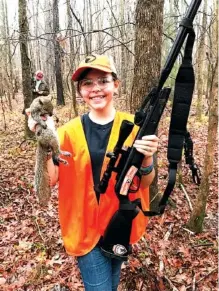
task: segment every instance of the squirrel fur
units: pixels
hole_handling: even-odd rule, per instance
[[[54,160],[61,162],[67,165],[69,163],[60,157],[60,155],[70,156],[72,155],[68,152],[61,151],[55,126],[53,118],[53,107],[50,96],[46,97],[39,97],[35,99],[32,103],[30,107],[30,113],[33,119],[37,122],[35,128],[35,134],[37,142],[36,159],[35,169],[34,186],[37,195],[39,199],[39,203],[43,206],[47,205],[51,195],[51,190],[49,177],[47,168],[47,164],[48,154],[51,153]],[[46,117],[46,119],[42,120],[43,117]]]

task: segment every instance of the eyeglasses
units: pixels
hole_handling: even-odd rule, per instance
[[[80,85],[84,90],[91,91],[93,89],[94,85],[96,85],[101,89],[103,89],[107,87],[107,85],[113,81],[113,78],[107,77],[101,77],[103,78],[99,78],[95,80],[89,79],[85,79],[81,80],[79,84],[80,84]]]

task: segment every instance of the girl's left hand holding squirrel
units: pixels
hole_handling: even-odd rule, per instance
[[[37,122],[33,119],[31,115],[30,108],[29,108],[25,110],[25,112],[28,117],[28,126],[31,131],[35,132],[35,128],[37,124]],[[41,116],[42,120],[46,121],[46,120],[50,118],[51,120],[52,118],[52,117],[45,115],[46,116]]]
[[[135,140],[134,144],[133,145],[136,149],[136,150],[141,153],[146,157],[144,158],[151,157],[156,153],[158,149],[158,145],[159,139],[156,135],[146,135],[148,136],[143,136],[141,140]]]

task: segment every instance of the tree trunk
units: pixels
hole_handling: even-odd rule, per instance
[[[162,40],[163,16],[163,8],[164,0],[149,1],[151,0],[138,0],[136,10],[136,30],[135,53],[134,77],[130,105],[132,112],[136,111],[143,100],[153,86],[157,85],[156,81],[158,81],[161,65],[161,48]]]
[[[214,80],[214,84],[209,97],[210,99],[209,117],[208,132],[208,137],[206,149],[205,153],[204,168],[202,176],[202,179],[196,202],[195,201],[195,206],[188,224],[189,229],[196,233],[200,233],[202,231],[204,218],[205,217],[206,209],[207,198],[209,193],[209,187],[210,175],[212,174],[214,161],[213,161],[215,154],[215,138],[217,135],[217,122],[218,124],[217,107],[218,84],[216,84],[217,80],[217,73],[215,73]],[[218,72],[218,67],[217,70]]]
[[[121,49],[121,75],[122,85],[122,89],[121,93],[125,95],[126,95],[127,91],[126,81],[127,75],[127,62],[126,55],[127,57],[126,50],[126,49],[122,44]],[[120,0],[120,23],[125,23],[125,2],[124,0]],[[125,31],[124,26],[121,26],[120,31],[121,38],[123,43],[125,43],[126,39],[126,35]]]
[[[55,77],[54,79],[55,73],[55,67],[54,63],[55,59],[54,54],[53,35],[52,36],[53,28],[53,17],[52,4],[51,0],[47,1],[46,1],[44,17],[45,27],[45,32],[49,35],[45,43],[46,46],[45,51],[44,62],[46,65],[44,69],[45,73],[45,75],[47,78],[51,91],[51,94],[54,90],[55,84]]]
[[[214,159],[216,147],[215,138],[217,136],[218,118],[218,21],[217,17],[218,13],[218,5],[216,1],[216,16],[212,34],[213,44],[213,54],[211,75],[212,77],[211,88],[209,98],[209,112],[208,133],[206,149],[205,154],[203,175],[195,206],[188,224],[189,229],[196,233],[202,232],[203,227],[203,223],[206,211],[206,207],[207,199],[209,192],[209,185],[210,177],[214,169]]]
[[[152,87],[157,85],[156,81],[158,80],[159,75],[161,67],[161,50],[162,40],[163,16],[163,10],[164,0],[149,1],[151,0],[138,0],[136,8],[136,30],[135,53],[135,57],[134,76],[132,89],[130,101],[130,107],[132,112],[134,112],[138,109],[144,98],[149,92]],[[157,181],[157,158],[155,157],[154,161],[155,169],[156,173],[155,178],[150,188],[150,196],[152,200],[158,192]]]
[[[22,77],[22,81],[24,100],[24,109],[29,108],[29,107],[32,102],[33,98],[31,88],[31,70],[30,61],[28,53],[28,42],[27,44],[28,30],[27,14],[26,9],[26,0],[19,0],[19,28],[20,34],[19,32],[20,50],[21,55]],[[27,125],[27,117],[25,113],[25,137],[33,137],[34,134],[29,129]]]
[[[91,0],[88,0],[87,3],[87,7],[88,5],[87,9],[88,13],[87,15],[89,16],[87,19],[88,27],[88,31],[92,31],[93,29],[92,13],[92,4]],[[88,38],[89,54],[91,54],[93,50],[92,41],[92,33],[90,33],[87,38]]]
[[[8,14],[8,5],[6,1],[5,0],[5,5],[4,3],[5,9],[5,27],[7,38],[7,52],[8,56],[9,70],[9,79],[10,93],[12,94],[12,98],[15,99],[15,94],[13,86],[13,71],[12,56],[10,43],[9,38],[9,31]]]
[[[5,96],[8,101],[8,105],[10,110],[12,111],[12,108],[11,95],[13,92],[13,84],[11,79],[10,78],[10,74],[8,66],[9,63],[11,58],[10,49],[9,51],[10,46],[9,37],[7,27],[8,29],[7,8],[7,3],[4,2],[6,1],[1,0],[0,3],[0,8],[2,20],[2,25],[0,25],[0,33],[2,37],[2,41],[5,43],[2,42],[2,46],[3,48],[1,52],[1,56],[0,63],[1,63],[0,70],[1,87],[1,91],[5,93],[1,96]]]
[[[73,69],[75,62],[75,57],[74,46],[72,28],[72,14],[70,8],[70,0],[67,0],[67,9],[68,21],[69,35],[70,53],[70,77],[72,76]],[[70,78],[72,101],[72,105],[74,113],[74,116],[78,116],[77,104],[76,99],[76,92],[75,87],[73,82]]]
[[[203,103],[203,92],[205,92],[204,87],[205,82],[204,81],[204,73],[205,63],[204,59],[206,58],[204,50],[205,50],[205,34],[207,23],[207,18],[206,14],[207,8],[207,0],[205,0],[204,4],[202,20],[202,27],[199,45],[197,59],[197,83],[197,108],[196,106],[197,114],[197,118],[200,122],[202,120],[202,116],[203,108],[202,109]]]
[[[59,17],[58,0],[53,0],[53,22],[54,40],[54,44],[55,64],[55,71],[56,79],[57,99],[57,105],[65,105],[63,90],[62,70],[61,67],[61,54],[60,45],[58,41],[57,40],[57,35],[59,31]]]

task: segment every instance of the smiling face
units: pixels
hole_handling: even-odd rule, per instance
[[[99,111],[103,111],[111,107],[112,106],[113,108],[113,99],[114,93],[116,93],[119,85],[119,81],[118,80],[114,80],[112,74],[101,71],[100,70],[92,69],[86,75],[83,79],[79,81],[79,87],[78,85],[79,92],[82,97],[86,103],[87,103],[91,110]]]

